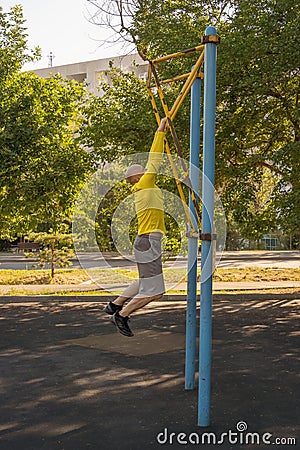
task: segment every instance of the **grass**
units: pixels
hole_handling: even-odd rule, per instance
[[[240,282],[263,281],[300,281],[300,269],[296,268],[272,268],[250,267],[245,268],[239,268],[217,269],[214,274],[214,281],[221,282]]]
[[[6,270],[4,269],[0,271],[0,285],[59,285],[64,284],[69,285],[80,284],[91,280],[88,273],[80,269],[62,269],[56,270],[54,279],[52,281],[48,270]],[[278,281],[300,281],[300,269],[296,268],[272,268],[249,267],[245,268],[218,268],[214,274],[214,281],[221,282]],[[136,279],[138,275],[136,270],[116,269],[93,269],[93,271],[89,272],[93,279],[101,281],[102,284],[127,283],[129,278]],[[168,283],[183,281],[187,280],[186,269],[167,269],[165,272],[165,281]]]
[[[60,284],[79,284],[85,281],[89,281],[89,277],[85,271],[77,269],[64,270],[56,270],[54,279],[52,281],[49,271],[43,270],[0,270],[0,285],[18,285],[23,284],[27,285]]]

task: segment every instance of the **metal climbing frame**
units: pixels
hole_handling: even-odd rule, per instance
[[[199,359],[198,423],[199,426],[208,426],[210,422],[210,392],[211,370],[212,326],[212,284],[213,262],[213,241],[216,237],[213,232],[214,212],[214,173],[215,151],[215,121],[216,99],[216,47],[219,41],[215,27],[208,26],[202,40],[202,45],[155,59],[149,62],[147,87],[154,113],[158,124],[160,123],[160,118],[152,88],[156,87],[174,142],[181,161],[185,184],[189,186],[191,211],[198,223],[198,227],[194,227],[186,201],[179,177],[171,155],[170,148],[166,139],[165,146],[183,204],[190,229],[189,238],[189,257],[188,262],[189,270],[187,304],[186,327],[186,389],[193,389],[195,385],[196,321],[196,292],[198,237],[202,240],[201,254],[200,336]],[[204,118],[203,142],[202,209],[202,219],[200,215],[200,210],[198,200],[193,189],[190,177],[184,162],[181,147],[174,126],[173,121],[181,105],[188,93],[192,88],[191,123],[191,135],[190,172],[192,177],[192,157],[199,165],[200,121],[200,100],[201,84],[195,82],[199,77],[203,77],[199,72],[204,61]],[[167,80],[159,80],[156,68],[158,63],[199,51],[202,51],[190,73],[177,76]],[[165,100],[161,85],[177,81],[186,79],[181,91],[170,110]],[[202,220],[202,231],[199,236],[198,230]]]
[[[180,107],[190,90],[196,78],[201,76],[200,71],[204,58],[204,44],[196,47],[168,55],[149,61],[147,87],[154,114],[159,125],[161,119],[158,110],[154,95],[152,89],[156,87],[164,112],[168,122],[175,146],[179,155],[184,175],[184,182],[188,187],[194,206],[198,222],[199,224],[201,220],[201,215],[198,200],[192,187],[188,169],[185,165],[182,151],[173,122],[174,119]],[[158,63],[195,52],[202,51],[191,72],[186,74],[181,75],[165,80],[160,81],[158,75],[156,67]],[[189,210],[182,187],[182,181],[179,176],[173,160],[168,141],[165,138],[165,147],[174,175],[177,186],[184,208],[191,235],[196,235],[197,233],[192,219]],[[171,108],[169,109],[164,96],[161,84],[168,84],[187,78],[177,98]],[[152,77],[154,80],[154,85],[152,82]]]

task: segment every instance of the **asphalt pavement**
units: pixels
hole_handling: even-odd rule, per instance
[[[217,253],[217,259],[218,267],[245,267],[258,266],[262,267],[300,268],[300,251],[237,251],[235,252],[229,252]],[[103,254],[99,253],[78,253],[78,257],[72,260],[72,268],[85,268],[118,267],[124,268],[131,267],[136,264],[131,260],[116,254],[108,253]],[[20,270],[31,269],[34,262],[34,258],[27,258],[21,253],[0,253],[0,269],[18,269]],[[183,257],[179,257],[170,259],[169,263],[177,267],[186,267],[187,263],[187,259]]]
[[[222,293],[214,296],[212,381],[211,398],[211,424],[206,429],[197,426],[197,389],[188,392],[184,388],[185,338],[185,303],[169,297],[167,301],[153,303],[132,318],[131,325],[135,335],[132,339],[119,335],[102,310],[104,304],[89,297],[52,297],[0,298],[1,321],[0,362],[1,392],[0,415],[0,450],[132,450],[196,448],[244,449],[299,448],[292,444],[299,436],[299,385],[297,381],[299,344],[297,294],[274,294],[262,293],[256,294],[230,295]]]
[[[197,426],[197,372],[195,391],[184,390],[185,338],[185,295],[166,295],[164,301],[153,303],[132,318],[133,338],[126,338],[118,334],[102,311],[103,304],[112,297],[78,296],[12,296],[5,296],[5,290],[13,287],[2,286],[0,300],[1,320],[0,361],[0,450],[145,450],[165,447],[177,449],[181,448],[268,449],[271,444],[278,448],[297,448],[299,429],[299,384],[296,377],[299,372],[299,333],[298,328],[300,289],[293,293],[214,293],[211,425],[204,429]],[[236,252],[223,255],[220,267],[264,266],[269,267],[299,267],[299,252]],[[20,255],[0,254],[0,268],[19,268],[31,262]],[[214,283],[214,291],[224,290],[268,288],[260,283],[233,283]],[[108,255],[107,260],[115,267],[126,267],[129,261]],[[95,255],[86,255],[87,263],[98,266],[99,261]],[[73,286],[74,290],[91,290],[92,285]],[[177,264],[186,265],[186,260],[180,259]],[[287,280],[284,287],[289,287],[291,283]],[[300,287],[298,282],[293,282],[294,287]],[[39,295],[42,287],[36,286]]]

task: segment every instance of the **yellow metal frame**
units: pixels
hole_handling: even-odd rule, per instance
[[[172,59],[180,56],[184,56],[188,54],[196,52],[204,49],[205,45],[201,44],[203,45],[201,45],[191,48],[178,52],[161,57],[156,59],[152,60],[153,63],[156,63]]]
[[[199,45],[199,46],[158,58],[153,60],[149,60],[147,84],[147,88],[149,95],[153,111],[155,115],[158,125],[161,120],[156,103],[152,88],[156,87],[163,109],[164,113],[168,120],[168,123],[175,146],[179,155],[184,174],[184,178],[189,190],[195,209],[200,230],[201,215],[198,202],[193,190],[189,176],[188,170],[185,165],[181,148],[174,126],[173,121],[180,107],[190,90],[194,81],[198,77],[203,78],[203,74],[199,72],[205,58],[204,57],[205,45]],[[201,53],[192,69],[190,73],[177,76],[170,79],[160,81],[156,69],[158,63],[189,54],[197,51],[201,51]],[[177,170],[174,163],[169,144],[165,137],[165,147],[172,169],[176,182],[180,197],[183,203],[186,216],[192,234],[196,232],[193,224],[183,190],[182,186],[182,182],[179,178]],[[164,96],[161,85],[168,84],[184,79],[186,80],[179,94],[171,108],[169,109]],[[153,77],[154,83],[151,82]]]

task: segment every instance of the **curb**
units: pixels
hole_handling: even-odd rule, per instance
[[[0,296],[12,295],[20,296],[13,291],[23,290],[21,296],[30,295],[28,296],[37,295],[59,295],[60,292],[65,291],[70,293],[75,291],[77,296],[79,292],[89,292],[93,291],[108,292],[102,296],[112,297],[117,295],[109,294],[109,291],[117,291],[122,290],[127,286],[115,286],[109,285],[101,287],[95,284],[83,285],[85,284],[73,285],[24,285],[0,285]],[[300,289],[300,281],[263,281],[259,282],[213,282],[213,292],[215,293],[219,291],[241,291],[279,289]],[[168,296],[181,295],[186,296],[187,283],[180,283],[174,287],[174,290],[182,291],[182,294],[165,294]],[[28,291],[28,294],[23,293]]]
[[[73,296],[67,295],[11,295],[9,296],[0,296],[0,304],[23,303],[49,303],[53,302],[60,303],[106,303],[116,298],[116,295],[103,295],[99,296],[77,295]],[[241,302],[253,300],[259,298],[265,300],[300,300],[300,293],[296,292],[282,293],[276,293],[265,291],[261,291],[257,293],[252,293],[248,292],[240,294],[239,292],[232,293],[213,293],[213,300],[229,300]],[[159,303],[186,302],[187,296],[182,294],[175,294],[173,295],[165,295],[162,300],[152,302],[154,303]],[[197,302],[199,305],[199,294],[197,297]]]

